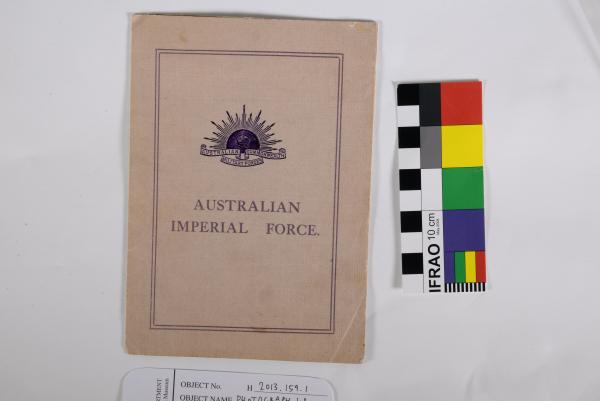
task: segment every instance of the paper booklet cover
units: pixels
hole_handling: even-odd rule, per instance
[[[143,354],[343,362],[361,362],[364,351],[365,318],[374,86],[378,27],[375,22],[152,15],[134,15],[132,21],[131,117],[126,328],[126,346],[128,353]]]

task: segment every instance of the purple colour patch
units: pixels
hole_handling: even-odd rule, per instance
[[[445,210],[443,213],[444,235],[444,252],[457,251],[481,251],[485,250],[484,217],[484,209],[474,209],[472,210]]]
[[[454,256],[454,252],[444,252],[444,263],[445,279],[445,283],[451,283],[455,282]]]

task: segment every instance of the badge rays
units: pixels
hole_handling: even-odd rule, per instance
[[[205,137],[204,139],[211,141],[214,144],[209,146],[214,149],[226,149],[228,140],[230,135],[241,129],[249,130],[255,134],[260,142],[260,151],[272,151],[276,149],[272,146],[282,141],[275,139],[271,139],[276,133],[270,132],[275,123],[266,125],[266,120],[261,120],[262,109],[255,117],[251,112],[248,117],[246,114],[245,106],[244,104],[241,117],[235,112],[235,118],[226,110],[227,117],[227,121],[221,119],[221,124],[210,121],[217,129],[217,131],[213,131],[214,137]]]

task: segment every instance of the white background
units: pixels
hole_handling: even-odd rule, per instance
[[[315,375],[332,381],[340,400],[600,400],[600,265],[598,261],[600,213],[600,54],[578,2],[552,0],[474,1],[241,1],[4,1],[0,13],[0,400],[117,400],[121,377],[131,368],[149,366]],[[374,19],[381,23],[374,153],[366,361],[361,365],[347,365],[240,360],[130,356],[123,351],[123,291],[125,270],[129,91],[129,13],[146,11],[259,14],[302,17]],[[398,231],[394,81],[474,79],[484,79],[488,268],[493,290],[485,295],[406,297],[397,286]]]

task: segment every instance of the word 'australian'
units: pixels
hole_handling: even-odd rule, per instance
[[[217,199],[205,199],[207,200],[198,199],[195,204],[193,209],[201,211],[220,211],[243,212],[283,213],[300,213],[300,202],[266,201],[262,200],[258,201],[254,200],[249,201],[245,200]]]

